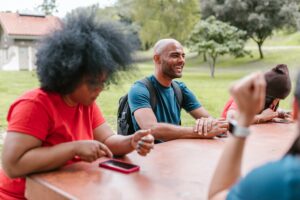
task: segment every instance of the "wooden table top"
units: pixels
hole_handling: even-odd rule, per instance
[[[146,157],[141,157],[135,152],[130,154],[122,159],[140,166],[140,171],[130,174],[124,174],[98,167],[99,163],[106,158],[101,158],[92,163],[81,162],[67,166],[55,171],[28,176],[26,186],[26,197],[29,199],[88,199],[126,199],[130,200],[139,199],[149,199],[153,200],[158,199],[182,200],[197,199],[206,199],[209,185],[218,160],[227,139],[204,139],[176,140],[156,145],[153,151]],[[250,135],[246,146],[242,169],[244,174],[255,167],[260,165],[270,160],[280,158],[288,149],[296,135],[295,124],[262,124],[251,126],[252,134]]]

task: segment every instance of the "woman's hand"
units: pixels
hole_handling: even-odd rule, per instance
[[[262,110],[264,111],[260,114],[256,116],[256,122],[258,123],[262,123],[270,121],[275,118],[279,117],[279,116],[278,112],[271,110],[273,109],[268,108],[264,110]]]
[[[76,141],[74,142],[75,146],[74,147],[75,155],[79,157],[80,157],[81,160],[88,162],[92,162],[96,160],[101,157],[107,157],[112,158],[113,156],[112,152],[109,149],[106,145],[98,141],[94,140],[82,140],[80,141]]]
[[[154,145],[154,138],[151,134],[151,129],[147,129],[149,130],[140,130],[134,133],[134,134],[131,140],[131,144],[132,146],[140,155],[145,156],[149,153],[150,153],[151,149],[153,149]]]

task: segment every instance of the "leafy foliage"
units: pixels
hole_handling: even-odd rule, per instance
[[[254,40],[257,44],[259,49],[260,54],[260,58],[263,58],[263,53],[261,47],[266,38],[272,35],[272,31],[289,25],[293,26],[297,23],[299,16],[299,7],[297,3],[298,0],[201,0],[201,12],[204,19],[212,15],[216,16],[216,18],[225,22],[228,22],[232,25],[238,27],[238,28],[247,32],[247,36]]]
[[[246,32],[242,31],[235,27],[221,21],[217,20],[213,16],[203,21],[199,21],[194,28],[194,29],[190,35],[187,43],[191,50],[191,51],[195,51],[199,53],[204,53],[209,56],[209,61],[211,73],[211,77],[214,77],[215,65],[218,55],[231,54],[237,57],[241,57],[248,53],[244,49]]]
[[[287,18],[289,22],[285,25],[284,26],[286,29],[291,31],[294,32],[298,30],[300,30],[300,0],[285,0],[286,2],[281,9],[282,14]]]
[[[43,3],[37,7],[39,8],[47,15],[51,15],[55,12],[57,12],[57,9],[56,0],[43,0]]]
[[[129,16],[129,18],[139,26],[139,34],[142,44],[143,49],[149,49],[158,39],[165,38],[174,38],[180,42],[184,42],[187,38],[188,35],[194,26],[200,18],[199,11],[199,4],[198,0],[131,0],[119,0],[119,4],[124,10],[122,16]]]

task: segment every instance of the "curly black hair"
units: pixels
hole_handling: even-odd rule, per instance
[[[130,42],[129,35],[126,35],[119,24],[111,22],[110,23],[98,22],[95,10],[88,9],[79,11],[69,14],[61,23],[60,28],[44,38],[41,42],[36,55],[37,59],[36,63],[37,67],[37,72],[42,89],[63,94],[71,93],[78,85],[84,76],[96,77],[104,73],[107,74],[106,86],[112,82],[117,83],[116,71],[127,70],[132,67],[132,59],[131,55],[134,49]]]

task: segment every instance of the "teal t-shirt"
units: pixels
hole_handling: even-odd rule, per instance
[[[226,199],[229,200],[300,200],[300,157],[297,156],[288,155],[277,161],[272,162],[255,169],[242,179],[230,190]]]
[[[155,108],[154,113],[156,117],[158,122],[162,122],[167,123],[178,125],[181,119],[180,114],[180,107],[177,102],[174,90],[172,86],[168,87],[165,87],[160,84],[153,75],[148,77],[152,84],[156,92],[157,100],[157,104]],[[134,119],[133,113],[137,110],[141,108],[151,108],[150,99],[150,94],[147,88],[144,84],[140,82],[136,82],[131,88],[128,94],[128,100],[131,112],[133,117],[132,118],[135,130],[139,130],[140,128],[136,122],[135,117]],[[181,89],[183,97],[183,101],[182,108],[188,112],[189,112],[202,106],[195,96],[186,86],[183,82],[178,82],[176,81]]]

